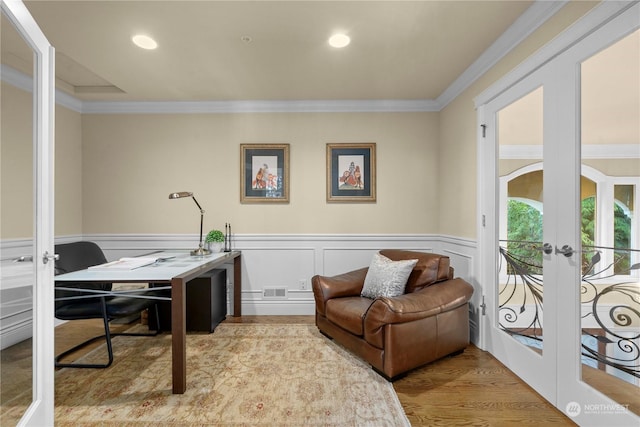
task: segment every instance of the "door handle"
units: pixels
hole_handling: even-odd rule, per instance
[[[566,257],[570,257],[574,254],[574,250],[569,245],[565,245],[560,249],[558,249],[556,245],[555,252],[557,254],[562,254]]]
[[[558,249],[556,245],[555,250],[555,254],[562,254],[566,257],[568,257],[572,256],[575,252],[572,248],[572,247],[568,245],[564,245],[562,248]],[[548,243],[544,243],[541,249],[538,249],[548,255],[553,254],[554,250],[552,245]]]
[[[46,252],[43,255],[43,263],[46,264],[51,260],[57,261],[60,257],[59,258],[59,254],[49,254],[48,251],[44,251]]]
[[[13,262],[33,262],[33,256],[27,255],[23,256],[21,256],[17,258],[14,259]]]

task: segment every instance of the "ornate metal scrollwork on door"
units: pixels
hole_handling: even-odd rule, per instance
[[[611,373],[616,370],[632,377],[640,378],[640,273],[640,263],[622,265],[620,253],[630,254],[640,252],[637,250],[592,246],[583,248],[581,286],[582,325],[582,362]],[[503,330],[530,346],[540,347],[543,340],[543,294],[542,261],[543,253],[549,255],[541,242],[500,241],[505,245],[499,247],[501,258],[501,280],[499,292],[499,313],[500,325]]]

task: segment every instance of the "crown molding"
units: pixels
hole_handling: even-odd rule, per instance
[[[32,77],[26,74],[4,64],[0,64],[0,80],[17,88],[25,91],[31,93],[33,92],[33,82]],[[55,103],[76,112],[83,113],[83,102],[80,100],[66,93],[56,89],[55,92]]]
[[[163,101],[159,102],[101,101],[82,101],[60,90],[56,90],[55,102],[59,105],[83,114],[194,114],[215,113],[222,114],[245,113],[308,113],[375,112],[438,112],[440,108],[436,101],[430,100],[282,100],[276,101],[258,100],[236,101]],[[0,74],[0,79],[4,82],[28,92],[33,92],[31,76],[6,65],[1,65]]]
[[[536,0],[492,45],[443,92],[436,100],[441,109],[445,107],[517,46],[563,7],[569,0],[555,1],[548,1]]]
[[[504,91],[534,71],[557,55],[569,48],[605,23],[613,19],[632,7],[637,7],[639,1],[617,1],[612,0],[601,2],[586,14],[525,60],[503,77],[474,98],[474,103],[476,108],[491,101]]]
[[[59,105],[67,108],[73,111],[81,113],[83,112],[83,101],[80,100],[60,90],[56,89],[55,94],[55,102]]]
[[[376,112],[439,112],[439,106],[435,101],[429,100],[278,100],[274,101],[260,100],[247,100],[245,101],[199,101],[189,102],[185,101],[175,102],[170,101],[158,102],[120,102],[84,101],[82,107],[82,112],[86,114],[159,114],[238,113],[309,113]]]
[[[189,101],[83,101],[57,89],[55,103],[83,114],[192,114],[205,113],[209,114],[260,113],[328,113],[391,112],[438,112],[445,107],[566,4],[568,0],[550,1],[536,0],[499,38],[436,99],[400,100],[396,99],[366,100],[295,100]],[[27,91],[32,91],[31,77],[2,64],[1,80]]]
[[[2,81],[25,91],[32,92],[33,88],[33,82],[32,77],[4,64],[0,64],[0,76]]]

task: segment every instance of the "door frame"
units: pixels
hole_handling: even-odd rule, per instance
[[[34,53],[33,88],[33,131],[34,205],[33,219],[34,223],[33,258],[33,348],[32,352],[33,386],[32,402],[17,425],[22,426],[54,425],[54,288],[53,284],[54,261],[46,256],[54,253],[54,69],[54,50],[21,0],[0,0],[2,11],[12,23]]]

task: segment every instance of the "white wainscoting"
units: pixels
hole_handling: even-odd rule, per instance
[[[0,243],[0,348],[3,349],[31,337],[33,328],[32,317],[32,307],[33,303],[32,290],[33,265],[31,261],[16,262],[23,257],[34,257],[31,240],[17,239],[4,239]]]
[[[456,275],[473,284],[476,290],[470,309],[472,342],[476,342],[479,332],[478,309],[482,291],[473,275],[476,250],[475,241],[448,236],[431,235],[234,235],[231,248],[242,251],[242,313],[246,315],[313,315],[316,309],[311,288],[311,278],[317,274],[329,276],[368,266],[373,254],[380,249],[394,248],[439,253],[449,256]],[[67,236],[56,240],[56,244],[76,240],[88,240],[96,242],[104,251],[108,260],[114,260],[124,256],[134,256],[165,249],[196,249],[198,239],[197,235],[108,235]],[[264,296],[264,289],[286,289],[284,297]],[[234,285],[231,264],[228,273],[228,291],[230,296]],[[0,325],[0,336],[5,330],[5,320]],[[232,314],[231,298],[228,298],[229,305],[228,312]]]
[[[477,345],[480,341],[480,325],[481,309],[483,290],[475,274],[477,266],[473,263],[476,258],[476,242],[466,239],[462,239],[450,236],[441,236],[439,248],[437,252],[450,257],[450,261],[455,270],[455,276],[460,277],[472,284],[475,290],[470,302],[469,309],[471,341]]]

